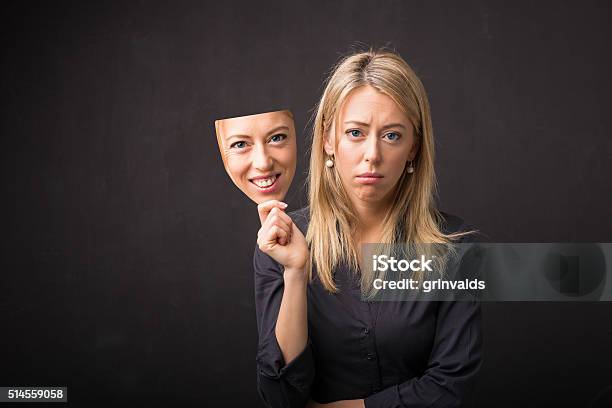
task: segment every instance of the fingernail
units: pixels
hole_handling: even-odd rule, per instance
[[[288,206],[286,203],[282,202],[279,204],[283,207],[281,208],[287,208]]]

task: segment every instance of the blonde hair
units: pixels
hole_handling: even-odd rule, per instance
[[[335,169],[326,167],[325,163],[328,158],[324,149],[325,137],[336,121],[340,108],[352,90],[368,85],[389,96],[405,113],[414,127],[415,143],[418,143],[418,151],[413,161],[414,172],[410,175],[405,169],[397,184],[390,207],[383,221],[382,244],[449,243],[466,233],[445,234],[440,230],[441,215],[435,207],[436,181],[434,167],[434,143],[429,102],[423,85],[409,65],[395,52],[371,50],[346,56],[334,68],[328,79],[315,115],[308,185],[310,220],[306,238],[310,246],[309,274],[312,279],[314,266],[319,278],[326,290],[333,293],[338,290],[333,277],[333,270],[344,260],[353,270],[360,271],[359,253],[353,238],[358,222],[347,194]],[[361,281],[363,290],[373,278],[362,274]]]

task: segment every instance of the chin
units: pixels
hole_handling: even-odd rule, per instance
[[[360,201],[366,202],[369,203],[374,203],[379,202],[381,198],[379,194],[374,193],[372,194],[358,194],[356,195]]]
[[[283,192],[279,192],[271,194],[263,194],[259,192],[251,194],[249,196],[252,200],[258,204],[271,200],[277,200],[282,201],[284,197],[285,193]]]
[[[363,192],[356,194],[359,200],[365,202],[374,204],[385,201],[388,196],[389,191],[383,191],[377,190],[379,191],[373,190],[375,191]]]

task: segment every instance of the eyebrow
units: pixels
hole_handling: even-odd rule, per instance
[[[231,135],[224,139],[227,141],[229,141],[233,139],[251,139],[252,137],[248,135],[244,134],[233,134],[235,135]]]
[[[266,131],[266,136],[272,135],[279,131],[283,130],[287,132],[290,130],[288,126],[284,125],[279,125],[267,132]],[[237,138],[240,139],[252,139],[252,136],[244,134],[234,134],[229,136],[224,140],[229,141]]]
[[[345,121],[343,125],[354,124],[365,127],[369,127],[369,124],[364,122],[352,120],[348,121]],[[400,128],[406,129],[408,128],[404,125],[400,123],[394,123],[386,125],[381,129],[395,128],[399,127]]]
[[[282,130],[289,132],[289,127],[285,125],[280,125],[267,132],[267,135],[270,135]]]

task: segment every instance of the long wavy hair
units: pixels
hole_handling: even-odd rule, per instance
[[[325,137],[337,129],[332,129],[342,105],[350,92],[360,87],[368,85],[389,96],[405,113],[414,127],[415,143],[418,143],[418,151],[413,161],[414,172],[409,174],[406,167],[396,186],[391,203],[383,221],[381,242],[387,244],[450,243],[466,233],[445,234],[441,231],[440,224],[442,218],[435,206],[436,182],[434,167],[434,142],[429,102],[423,85],[413,70],[397,53],[384,50],[370,50],[346,56],[336,64],[326,82],[324,91],[316,109],[313,127],[308,189],[310,220],[306,238],[310,248],[309,273],[312,279],[314,266],[321,282],[327,291],[334,293],[339,291],[334,281],[333,272],[340,262],[347,262],[351,268],[357,271],[361,270],[358,249],[353,237],[359,224],[350,200],[335,167],[329,168],[324,163],[329,159],[324,150]],[[367,287],[374,277],[361,275],[362,290]]]

